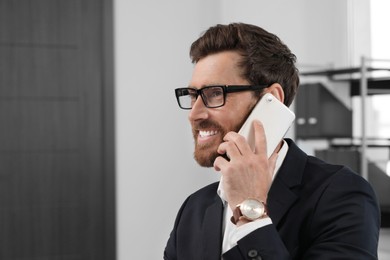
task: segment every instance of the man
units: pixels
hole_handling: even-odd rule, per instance
[[[174,260],[209,259],[377,259],[377,246],[380,226],[379,209],[373,190],[365,180],[346,167],[328,164],[314,157],[308,156],[296,146],[292,140],[282,140],[269,159],[266,154],[266,139],[261,122],[256,121],[253,125],[255,133],[255,150],[251,149],[245,139],[237,133],[253,107],[265,93],[271,93],[288,107],[293,100],[299,84],[298,72],[295,66],[295,57],[278,37],[256,26],[245,24],[230,24],[211,27],[191,46],[190,55],[195,66],[188,88],[175,89],[180,108],[189,109],[188,117],[192,127],[195,143],[194,159],[203,167],[212,167],[221,174],[221,181],[205,187],[189,196],[180,209],[164,253],[164,259]]]

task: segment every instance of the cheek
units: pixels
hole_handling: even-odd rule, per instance
[[[238,132],[242,125],[244,123],[250,112],[255,105],[257,100],[252,97],[250,92],[247,96],[242,96],[238,99],[230,99],[232,100],[227,99],[227,101],[223,109],[223,113],[214,114],[214,119],[216,119],[224,129],[226,133],[229,131],[233,131]]]
[[[245,120],[245,117],[243,116],[244,112],[240,111],[231,111],[233,112],[228,114],[230,115],[226,115],[223,120],[226,123],[222,124],[224,126],[226,133],[230,131],[238,132],[242,125]]]
[[[243,109],[236,110],[234,113],[234,114],[231,119],[232,125],[232,129],[237,132],[238,132],[241,127],[242,126],[249,115],[251,111],[255,104],[255,101],[254,103],[249,105],[247,104],[245,105]]]

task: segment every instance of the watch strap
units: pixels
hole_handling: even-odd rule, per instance
[[[264,218],[268,216],[267,213],[268,212],[267,207],[265,203],[261,201],[259,201],[264,207],[264,211],[262,215],[255,219],[251,219],[242,214],[241,209],[241,203],[236,206],[233,211],[233,214],[230,220],[235,226],[240,220],[244,219],[249,222],[251,222],[255,220]]]

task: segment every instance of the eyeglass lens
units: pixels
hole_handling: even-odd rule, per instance
[[[187,109],[188,108],[192,108],[193,103],[195,102],[197,97],[197,93],[195,90],[191,89],[180,89],[178,90],[177,91],[177,96],[180,107]]]
[[[182,108],[192,108],[197,99],[198,95],[198,92],[200,92],[201,97],[203,101],[206,106],[211,108],[214,107],[222,106],[224,103],[224,91],[222,87],[220,86],[210,86],[212,87],[207,87],[203,88],[198,91],[197,90],[188,88],[189,89],[181,89],[177,94],[179,103]]]
[[[214,86],[216,87],[210,87],[204,88],[201,90],[201,94],[204,102],[207,107],[215,107],[222,106],[224,103],[224,92],[223,88],[219,86]]]

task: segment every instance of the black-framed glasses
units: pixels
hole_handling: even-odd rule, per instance
[[[206,107],[211,108],[215,108],[223,106],[225,103],[227,93],[239,92],[246,91],[254,91],[263,89],[269,87],[269,85],[214,85],[212,86],[206,86],[200,89],[190,88],[179,88],[175,89],[176,98],[180,108],[185,109],[191,109],[199,96],[201,96],[203,102]]]

